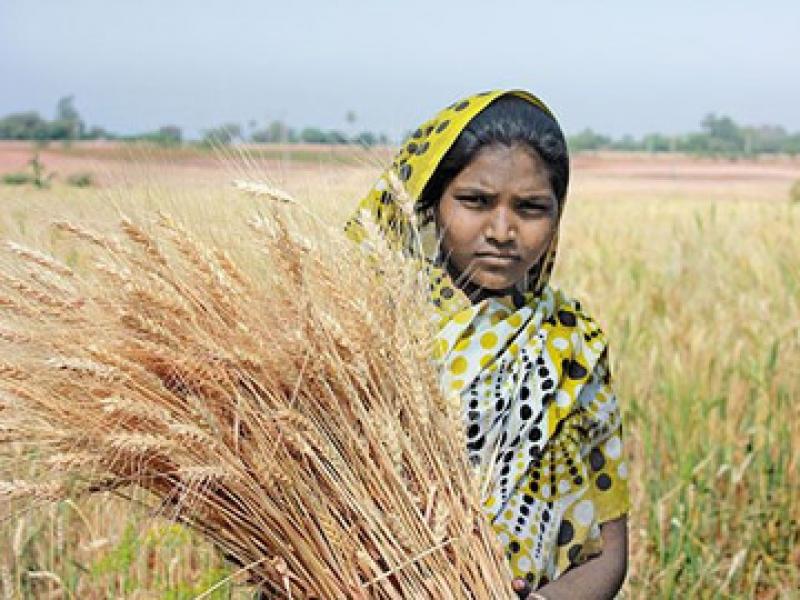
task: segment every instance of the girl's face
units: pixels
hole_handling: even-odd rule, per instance
[[[522,279],[544,254],[553,236],[558,218],[558,203],[549,180],[547,169],[536,153],[520,145],[508,146],[494,144],[482,148],[446,187],[436,210],[436,222],[444,254],[448,259],[448,267],[456,284],[475,300],[487,296],[505,293]]]

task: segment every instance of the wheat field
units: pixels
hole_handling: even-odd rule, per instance
[[[554,283],[580,298],[609,334],[613,375],[625,414],[634,508],[630,522],[631,565],[623,594],[625,598],[800,598],[800,333],[800,205],[789,203],[788,188],[800,175],[800,161],[734,163],[710,160],[588,156],[576,158]],[[0,237],[48,250],[78,271],[87,260],[81,249],[46,225],[61,218],[108,230],[117,221],[117,209],[136,216],[164,210],[191,224],[196,236],[230,249],[234,260],[246,260],[237,253],[237,227],[260,210],[259,199],[231,191],[230,180],[264,173],[326,221],[343,222],[358,199],[378,175],[383,155],[359,156],[350,161],[252,161],[230,156],[223,162],[150,155],[131,161],[50,151],[42,161],[65,171],[80,168],[98,172],[99,188],[73,189],[56,180],[51,189],[0,186]],[[12,514],[0,503],[0,597],[101,598],[252,598],[240,574],[201,539],[177,525],[150,515],[140,499],[123,491]],[[32,464],[10,459],[0,465],[0,479],[36,477]]]

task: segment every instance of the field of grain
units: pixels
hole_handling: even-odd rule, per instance
[[[800,321],[800,205],[789,203],[789,187],[800,175],[800,160],[785,159],[741,161],[609,154],[577,156],[554,283],[578,297],[605,328],[611,341],[612,367],[625,415],[632,470],[631,563],[624,595],[631,598],[800,598]],[[229,181],[258,174],[267,176],[325,219],[341,222],[377,176],[388,153],[280,149],[262,156],[229,156],[222,162],[212,154],[94,147],[53,148],[41,152],[41,163],[58,174],[49,189],[0,185],[0,237],[43,248],[79,270],[88,257],[46,225],[53,219],[70,220],[105,229],[117,222],[118,211],[145,216],[160,208],[192,223],[197,236],[230,248],[236,259],[237,227],[259,211],[260,200],[232,191]],[[178,526],[152,517],[132,499],[110,495],[8,515],[0,503],[0,596],[71,598],[245,598],[251,595],[241,576],[206,544]],[[26,145],[0,145],[0,173],[23,169],[32,152]],[[0,479],[36,477],[29,463],[17,460],[0,465]],[[85,171],[93,172],[98,185],[80,190],[64,184],[67,174]]]

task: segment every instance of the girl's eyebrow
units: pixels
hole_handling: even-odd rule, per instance
[[[537,190],[533,191],[525,192],[515,197],[520,200],[553,200],[553,193],[549,190]],[[466,187],[462,188],[457,188],[453,191],[453,195],[479,195],[491,198],[496,198],[497,194],[484,189],[473,187]]]
[[[524,194],[517,197],[518,200],[525,201],[540,201],[555,202],[555,198],[553,194],[549,192],[538,192],[530,194]]]
[[[469,187],[463,188],[457,188],[453,191],[454,195],[459,194],[470,194],[481,195],[493,197],[497,195],[485,189]]]

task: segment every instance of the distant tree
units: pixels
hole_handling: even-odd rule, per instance
[[[182,142],[182,129],[175,125],[167,125],[159,127],[156,131],[137,136],[140,139],[154,143],[163,146],[179,146]]]
[[[112,139],[116,137],[115,135],[107,131],[105,128],[97,126],[92,126],[86,130],[83,137],[88,140],[107,139]]]
[[[650,152],[669,152],[672,148],[673,144],[671,139],[663,134],[655,133],[651,133],[644,136],[641,144],[642,148]]]
[[[228,145],[235,139],[242,137],[242,129],[240,125],[235,123],[227,123],[220,126],[203,131],[202,143],[206,145],[220,144],[224,145]]]
[[[703,120],[701,125],[708,139],[707,143],[709,152],[716,153],[738,154],[745,152],[745,138],[742,131],[731,118],[726,116],[718,117],[713,113],[709,113]]]
[[[65,96],[59,99],[57,103],[56,114],[56,119],[61,120],[76,121],[80,119],[80,116],[74,106],[74,96],[70,95],[71,96]]]
[[[611,148],[624,151],[633,151],[642,150],[644,147],[643,143],[637,140],[631,134],[627,134],[618,140],[611,141]]]
[[[327,134],[322,130],[316,127],[305,127],[300,133],[300,140],[307,143],[326,143],[328,139]]]
[[[800,154],[800,133],[795,133],[795,134],[788,136],[785,142],[782,147],[782,151],[787,153],[793,156]]]
[[[182,129],[175,125],[165,125],[154,131],[137,134],[130,136],[126,136],[122,139],[129,141],[142,141],[164,146],[179,146],[182,142]]]
[[[783,151],[789,144],[791,137],[783,127],[764,125],[757,127],[743,127],[742,130],[745,140],[746,149],[746,154],[775,153]]]
[[[79,139],[83,136],[85,125],[74,105],[74,96],[71,95],[60,98],[57,103],[56,110],[56,118],[54,124],[57,131],[67,131],[66,137],[54,137],[51,139]]]
[[[254,131],[251,135],[251,140],[258,143],[286,143],[289,139],[289,128],[286,124],[279,120],[273,120],[266,128]]]
[[[596,133],[591,129],[587,128],[577,134],[568,138],[568,144],[571,150],[577,151],[586,150],[596,150],[609,147],[611,143],[610,137]]]
[[[79,135],[79,128],[75,121],[57,119],[59,120],[50,121],[47,126],[48,130],[47,138],[51,140],[56,140],[69,141],[77,139]]]
[[[341,131],[337,130],[330,130],[325,137],[327,137],[326,142],[330,144],[346,144],[350,142],[346,134]]]
[[[373,133],[369,131],[363,131],[355,136],[353,139],[354,143],[369,147],[376,144],[378,140],[377,136]]]
[[[158,136],[162,141],[162,143],[169,145],[180,145],[182,141],[182,129],[175,125],[166,125],[160,127],[157,132]]]
[[[50,139],[49,123],[45,120],[36,112],[30,111],[10,114],[0,120],[0,139],[21,140],[41,140]]]
[[[268,128],[271,139],[273,142],[282,143],[289,141],[290,135],[290,129],[282,120],[273,120],[270,124]]]
[[[250,141],[257,143],[269,143],[273,141],[270,138],[268,129],[255,129],[250,135]]]
[[[354,131],[355,131],[354,127],[357,120],[357,113],[351,109],[346,112],[345,116],[345,120],[347,124],[346,128],[348,135],[352,136]]]
[[[705,154],[710,152],[709,140],[707,135],[702,133],[692,133],[677,137],[676,150],[683,152],[699,154]]]

